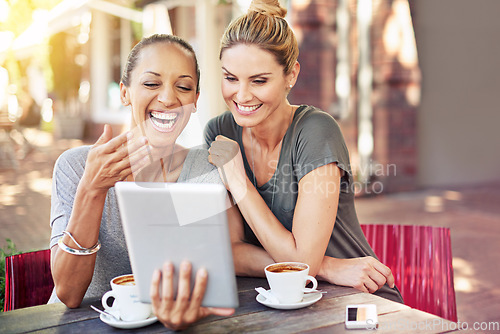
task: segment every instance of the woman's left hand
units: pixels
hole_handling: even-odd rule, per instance
[[[212,143],[209,149],[209,154],[208,161],[218,168],[220,176],[226,187],[231,192],[234,197],[238,197],[237,194],[244,194],[246,191],[246,186],[247,176],[243,165],[243,161],[240,148],[237,142],[219,134]]]
[[[206,289],[208,278],[208,272],[204,269],[200,269],[197,273],[193,292],[190,294],[192,265],[188,262],[182,262],[180,266],[178,289],[176,298],[174,300],[174,294],[173,282],[174,268],[172,263],[165,263],[163,267],[163,271],[156,270],[152,279],[150,293],[153,311],[159,321],[163,323],[165,327],[175,330],[181,330],[186,328],[197,321],[209,315],[229,316],[234,313],[234,309],[202,307],[201,305]],[[162,292],[160,296],[160,283]]]
[[[370,256],[346,259],[341,259],[325,256],[317,276],[318,279],[325,280],[333,284],[344,286],[350,286],[364,292],[374,293],[386,284],[392,288],[395,286],[394,279],[391,269],[376,259]]]

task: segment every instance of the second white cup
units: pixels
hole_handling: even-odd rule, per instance
[[[146,319],[151,315],[152,309],[151,304],[144,303],[140,302],[139,297],[138,288],[135,283],[134,276],[130,274],[128,275],[124,275],[113,278],[110,283],[112,290],[105,293],[102,298],[102,304],[106,312],[108,312],[114,315],[119,315],[120,319],[124,321],[138,321]],[[109,306],[107,300],[111,297],[115,298],[114,299],[112,306]]]
[[[265,274],[273,295],[283,304],[292,304],[301,302],[303,299],[304,292],[314,292],[317,288],[317,280],[313,277],[309,275],[309,265],[298,262],[283,262],[271,264],[265,267]],[[305,288],[308,280],[312,282],[313,286],[312,288]]]

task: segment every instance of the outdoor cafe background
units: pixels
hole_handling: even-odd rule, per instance
[[[301,78],[290,95],[291,102],[315,104],[339,119],[348,144],[355,173],[362,184],[375,181],[382,182],[384,192],[408,191],[427,186],[471,184],[500,179],[497,149],[500,139],[495,133],[500,116],[495,98],[499,88],[500,67],[497,62],[500,51],[493,32],[498,31],[500,23],[488,19],[488,13],[498,12],[499,2],[483,0],[481,10],[467,1],[395,0],[283,0],[289,11],[288,18],[298,37],[300,46]],[[169,0],[165,1],[43,0],[0,0],[0,65],[8,71],[9,81],[5,84],[5,69],[0,76],[0,103],[17,97],[19,108],[12,103],[8,109],[12,119],[29,116],[30,104],[42,109],[42,116],[49,122],[53,110],[54,130],[58,136],[96,138],[105,122],[120,128],[128,123],[128,112],[119,105],[116,97],[121,70],[129,50],[142,36],[157,32],[172,32],[189,40],[198,52],[202,73],[200,109],[184,139],[187,145],[201,141],[200,130],[207,120],[225,109],[219,90],[218,40],[229,21],[248,7],[249,0]],[[397,165],[396,172],[376,173],[380,166]],[[468,165],[463,163],[464,151],[469,161],[477,161],[472,174]]]

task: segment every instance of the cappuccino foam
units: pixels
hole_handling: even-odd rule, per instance
[[[135,281],[133,275],[126,275],[128,276],[119,277],[113,280],[113,283],[117,285],[128,286],[133,286],[135,285]]]
[[[303,271],[304,270],[308,268],[306,266],[302,266],[295,264],[281,264],[283,265],[278,265],[270,266],[270,267],[266,269],[270,272],[278,273],[295,272]]]

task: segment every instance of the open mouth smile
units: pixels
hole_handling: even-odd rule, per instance
[[[172,128],[175,124],[178,118],[179,114],[174,112],[164,112],[152,111],[149,113],[149,117],[154,127],[160,131],[168,131],[172,129]]]
[[[235,102],[235,105],[238,112],[243,115],[250,115],[256,112],[262,105],[262,104],[255,105],[251,106],[244,106],[239,104]]]

